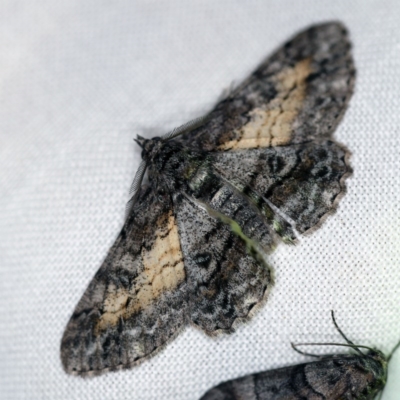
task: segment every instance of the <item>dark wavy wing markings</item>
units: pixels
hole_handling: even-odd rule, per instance
[[[206,204],[208,208],[213,210],[236,222],[240,227],[245,236],[261,245],[264,251],[268,253],[275,247],[279,237],[285,241],[293,243],[295,236],[291,225],[275,212],[265,200],[255,191],[246,186],[232,174],[226,174],[225,177],[216,170],[218,163],[214,160],[208,165],[197,169],[196,173],[192,177],[188,184],[192,187],[196,187],[196,181],[201,181],[202,176],[207,176],[206,191],[202,185],[200,190],[195,190],[193,194],[196,199],[200,202]]]
[[[216,105],[206,123],[176,139],[191,146],[209,151],[229,151],[243,149],[280,146],[307,141],[330,135],[340,120],[353,90],[355,71],[350,51],[350,45],[345,27],[336,21],[311,27],[300,33],[279,49],[256,69],[253,74],[228,97]]]
[[[233,329],[235,321],[239,319],[247,318],[256,305],[262,301],[272,283],[270,270],[263,257],[259,252],[256,244],[246,237],[238,228],[237,224],[222,215],[213,214],[212,210],[206,211],[200,204],[181,195],[177,195],[174,199],[174,207],[180,234],[182,251],[185,261],[185,270],[187,278],[187,291],[189,306],[189,317],[194,325],[198,326],[208,334],[212,334],[222,330],[229,331]]]
[[[67,373],[86,375],[93,375],[106,371],[131,366],[146,359],[177,334],[187,321],[186,280],[177,228],[169,195],[155,192],[151,189],[142,188],[140,196],[131,211],[119,236],[79,302],[65,330],[61,345],[61,357],[63,366]]]
[[[333,209],[344,188],[343,180],[350,171],[347,161],[347,151],[329,137],[343,113],[353,88],[354,70],[346,29],[340,23],[328,23],[312,27],[299,34],[270,57],[240,86],[227,98],[219,103],[206,119],[180,136],[147,141],[137,138],[147,149],[145,153],[151,187],[142,187],[118,238],[78,304],[65,330],[61,346],[61,357],[64,368],[68,373],[90,375],[139,363],[152,355],[176,335],[188,321],[209,333],[232,330],[236,321],[247,317],[264,298],[272,282],[270,270],[258,248],[259,244],[267,251],[274,247],[278,235],[286,242],[293,242],[292,222],[301,233],[318,224],[323,216]],[[165,187],[156,187],[160,181]]]
[[[205,393],[200,400],[296,400],[308,399],[317,400],[366,399],[373,399],[382,387],[371,389],[373,378],[372,372],[368,370],[368,362],[375,363],[365,357],[366,361],[358,355],[340,354],[340,355],[327,357],[315,362],[305,363],[249,375],[221,383]]]
[[[240,180],[247,188],[251,188],[278,208],[294,221],[296,229],[300,232],[304,232],[318,224],[322,217],[333,210],[338,200],[345,190],[344,180],[351,170],[347,160],[347,152],[343,147],[331,140],[321,140],[295,145],[257,149],[250,149],[231,152],[224,152],[214,153],[213,164],[217,171],[229,181]]]

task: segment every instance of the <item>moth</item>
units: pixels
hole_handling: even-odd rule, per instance
[[[146,139],[139,136],[136,140],[142,149],[142,161],[132,185],[132,196],[124,226],[100,268],[84,293],[66,327],[61,344],[62,365],[68,374],[92,375],[138,364],[153,355],[174,338],[188,323],[210,335],[233,331],[238,322],[248,319],[265,299],[272,284],[272,275],[265,256],[280,242],[295,243],[298,233],[302,234],[316,228],[334,208],[345,190],[344,181],[351,171],[348,150],[331,137],[344,112],[353,90],[355,72],[346,29],[340,23],[333,22],[314,26],[300,33],[269,57],[240,85],[214,107],[208,114],[161,137]],[[147,172],[148,184],[143,178]]]
[[[225,382],[209,390],[200,400],[296,400],[303,399],[316,400],[320,399],[331,400],[357,399],[362,400],[373,400],[383,390],[387,380],[388,364],[394,352],[399,347],[400,342],[396,345],[388,357],[378,350],[365,346],[356,345],[345,336],[338,326],[332,313],[332,319],[337,330],[346,342],[346,344],[328,343],[302,343],[291,346],[301,354],[319,358],[319,361],[312,362],[261,372]],[[351,347],[356,354],[338,354],[321,356],[305,353],[296,348],[300,345],[331,345]],[[361,349],[369,350],[364,353]]]

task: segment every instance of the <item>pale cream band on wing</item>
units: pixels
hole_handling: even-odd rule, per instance
[[[141,252],[142,272],[138,275],[130,288],[116,288],[114,284],[110,284],[107,289],[107,293],[103,305],[103,313],[97,324],[96,330],[103,330],[110,326],[115,326],[121,317],[125,320],[134,314],[148,307],[165,291],[174,289],[185,280],[185,275],[183,258],[180,245],[177,225],[174,217],[172,211],[160,218],[154,235],[155,239],[149,251],[143,247]]]
[[[274,78],[277,96],[264,107],[255,108],[249,114],[251,120],[235,132],[237,139],[231,140],[219,146],[219,150],[234,150],[276,146],[288,144],[290,142],[292,133],[292,124],[302,107],[306,92],[306,80],[311,72],[311,59],[304,59],[291,68],[287,68],[281,72]]]

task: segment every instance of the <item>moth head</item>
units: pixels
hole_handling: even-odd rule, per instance
[[[388,367],[391,359],[393,355],[400,346],[400,342],[398,342],[391,351],[388,356],[376,349],[370,349],[366,354],[364,361],[366,363],[368,370],[374,374],[374,378],[373,383],[370,388],[372,397],[370,398],[374,398],[380,392],[379,400],[381,399],[385,385],[387,381],[388,373]]]
[[[163,144],[163,140],[159,137],[154,137],[150,139],[146,139],[142,137],[138,134],[136,139],[134,139],[138,145],[142,148],[142,152],[141,156],[144,161],[149,161],[153,159],[155,155],[159,152]]]
[[[375,398],[376,395],[384,389],[387,380],[388,362],[387,357],[380,351],[376,349],[370,349],[365,355],[359,359],[359,367],[364,368],[368,375],[369,384],[366,390],[365,394],[371,396],[366,398]]]

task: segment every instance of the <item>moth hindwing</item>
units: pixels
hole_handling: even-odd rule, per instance
[[[67,373],[89,375],[134,365],[154,354],[171,340],[189,323],[211,335],[221,331],[231,332],[238,321],[248,318],[265,297],[272,283],[271,273],[264,256],[280,241],[294,243],[296,231],[303,233],[317,226],[326,215],[332,211],[345,190],[344,179],[350,172],[347,149],[330,137],[344,112],[353,89],[354,69],[346,29],[338,22],[314,26],[297,35],[258,67],[256,71],[206,116],[180,128],[161,138],[145,139],[138,136],[137,141],[142,148],[142,162],[132,187],[134,192],[125,223],[116,241],[79,302],[65,330],[61,345],[61,357],[63,366]],[[147,170],[149,184],[141,186],[141,180]]]
[[[321,399],[332,400],[354,399],[363,400],[373,400],[383,390],[387,380],[388,364],[395,350],[399,347],[400,343],[395,346],[389,356],[385,357],[381,351],[363,346],[359,346],[349,341],[337,326],[332,311],[332,319],[339,332],[346,341],[346,344],[318,343],[318,345],[329,345],[346,346],[354,349],[354,354],[340,354],[321,356],[311,355],[300,351],[293,345],[294,349],[302,354],[309,355],[320,359],[316,361],[262,372],[224,382],[209,390],[200,400],[297,400],[302,399],[317,400]],[[364,353],[361,349],[367,349]],[[307,345],[314,345],[312,342]]]

